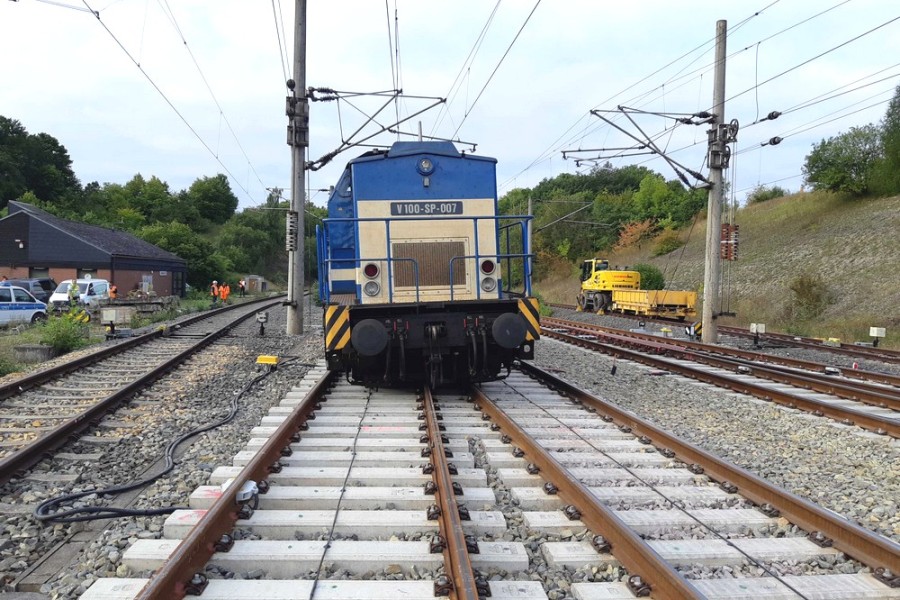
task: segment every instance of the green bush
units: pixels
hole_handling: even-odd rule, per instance
[[[667,230],[656,239],[655,245],[652,251],[652,256],[659,256],[667,254],[683,246],[684,242],[679,237],[677,232],[673,230]]]
[[[788,286],[792,294],[790,303],[786,307],[786,316],[788,320],[794,323],[809,321],[821,315],[829,305],[834,303],[835,296],[821,276],[803,273],[797,276]]]
[[[639,263],[630,268],[635,271],[641,274],[641,289],[648,290],[657,290],[664,289],[665,283],[664,277],[661,271],[656,267],[652,265],[643,263]]]
[[[7,375],[16,371],[17,370],[17,366],[13,361],[6,357],[0,354],[0,377]]]
[[[777,185],[770,187],[759,185],[750,192],[747,197],[747,204],[754,204],[767,201],[788,195],[784,189]]]
[[[540,293],[532,290],[532,295],[538,299],[539,305],[539,316],[552,316],[553,312],[553,308],[544,300]]]
[[[43,326],[43,330],[40,342],[51,347],[60,354],[63,354],[87,345],[87,340],[83,337],[84,325],[73,320],[69,319],[64,316],[57,317],[51,315]]]

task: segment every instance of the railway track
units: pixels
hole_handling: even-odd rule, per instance
[[[850,357],[892,364],[900,364],[900,351],[873,346],[830,342],[821,339],[770,332],[762,334],[754,333],[747,329],[720,325],[717,328],[720,334],[742,339],[753,340],[760,343],[778,346],[802,348],[841,356]],[[614,313],[614,317],[638,321],[654,321],[675,327],[679,329],[685,325],[682,321],[674,319],[656,318],[620,313]],[[576,311],[577,306],[558,303],[550,303],[549,306],[566,310]]]
[[[819,416],[827,416],[846,424],[854,424],[878,433],[900,437],[900,390],[894,386],[876,383],[894,378],[882,374],[859,372],[853,373],[857,380],[838,379],[841,370],[806,361],[775,359],[790,366],[766,364],[759,360],[772,360],[767,356],[720,347],[606,328],[583,323],[548,318],[543,321],[544,335],[575,345],[635,361],[794,408],[800,408]],[[875,381],[864,381],[867,376]]]
[[[244,450],[191,495],[191,509],[170,515],[161,540],[138,540],[123,557],[136,577],[99,579],[81,598],[178,598],[195,591],[202,598],[462,598],[631,598],[649,591],[655,598],[900,598],[894,574],[900,571],[900,545],[773,486],[535,368],[525,365],[506,380],[482,385],[468,396],[445,392],[434,395],[350,386],[322,367],[312,370],[254,430]]]
[[[671,337],[665,336],[664,341],[670,344],[699,351],[710,352],[754,363],[767,363],[818,374],[825,374],[831,376],[839,375],[848,379],[863,381],[869,384],[880,384],[900,389],[900,376],[890,373],[849,367],[837,367],[813,361],[793,358],[759,351],[751,351],[718,345],[711,347],[705,344],[695,342],[683,337]],[[652,341],[660,341],[660,336],[604,326],[594,323],[545,317],[541,322],[553,328],[557,326],[581,331],[588,334],[605,334]],[[865,386],[874,392],[879,392],[878,386]]]
[[[209,345],[236,325],[253,316],[260,310],[278,304],[280,300],[265,299],[240,304],[187,319],[172,328],[164,328],[97,351],[81,358],[0,386],[0,484],[20,475],[28,468],[86,428],[97,423],[121,402],[182,363],[190,356]]]

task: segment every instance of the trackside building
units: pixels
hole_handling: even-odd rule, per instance
[[[9,201],[9,216],[0,220],[0,272],[10,278],[50,277],[59,282],[66,279],[90,277],[108,280],[117,287],[122,297],[133,289],[152,290],[159,296],[184,296],[185,290],[186,262],[178,256],[125,232],[59,218],[27,203]]]

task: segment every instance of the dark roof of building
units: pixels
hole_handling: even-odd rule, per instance
[[[50,226],[84,241],[113,256],[124,256],[185,262],[183,258],[138,238],[131,234],[102,227],[60,218],[30,204],[14,201],[9,201],[9,216],[19,212],[24,212]]]

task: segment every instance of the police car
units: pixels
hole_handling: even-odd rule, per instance
[[[47,305],[39,301],[27,291],[20,287],[5,285],[0,285],[0,326],[22,323],[33,323],[47,318]]]

